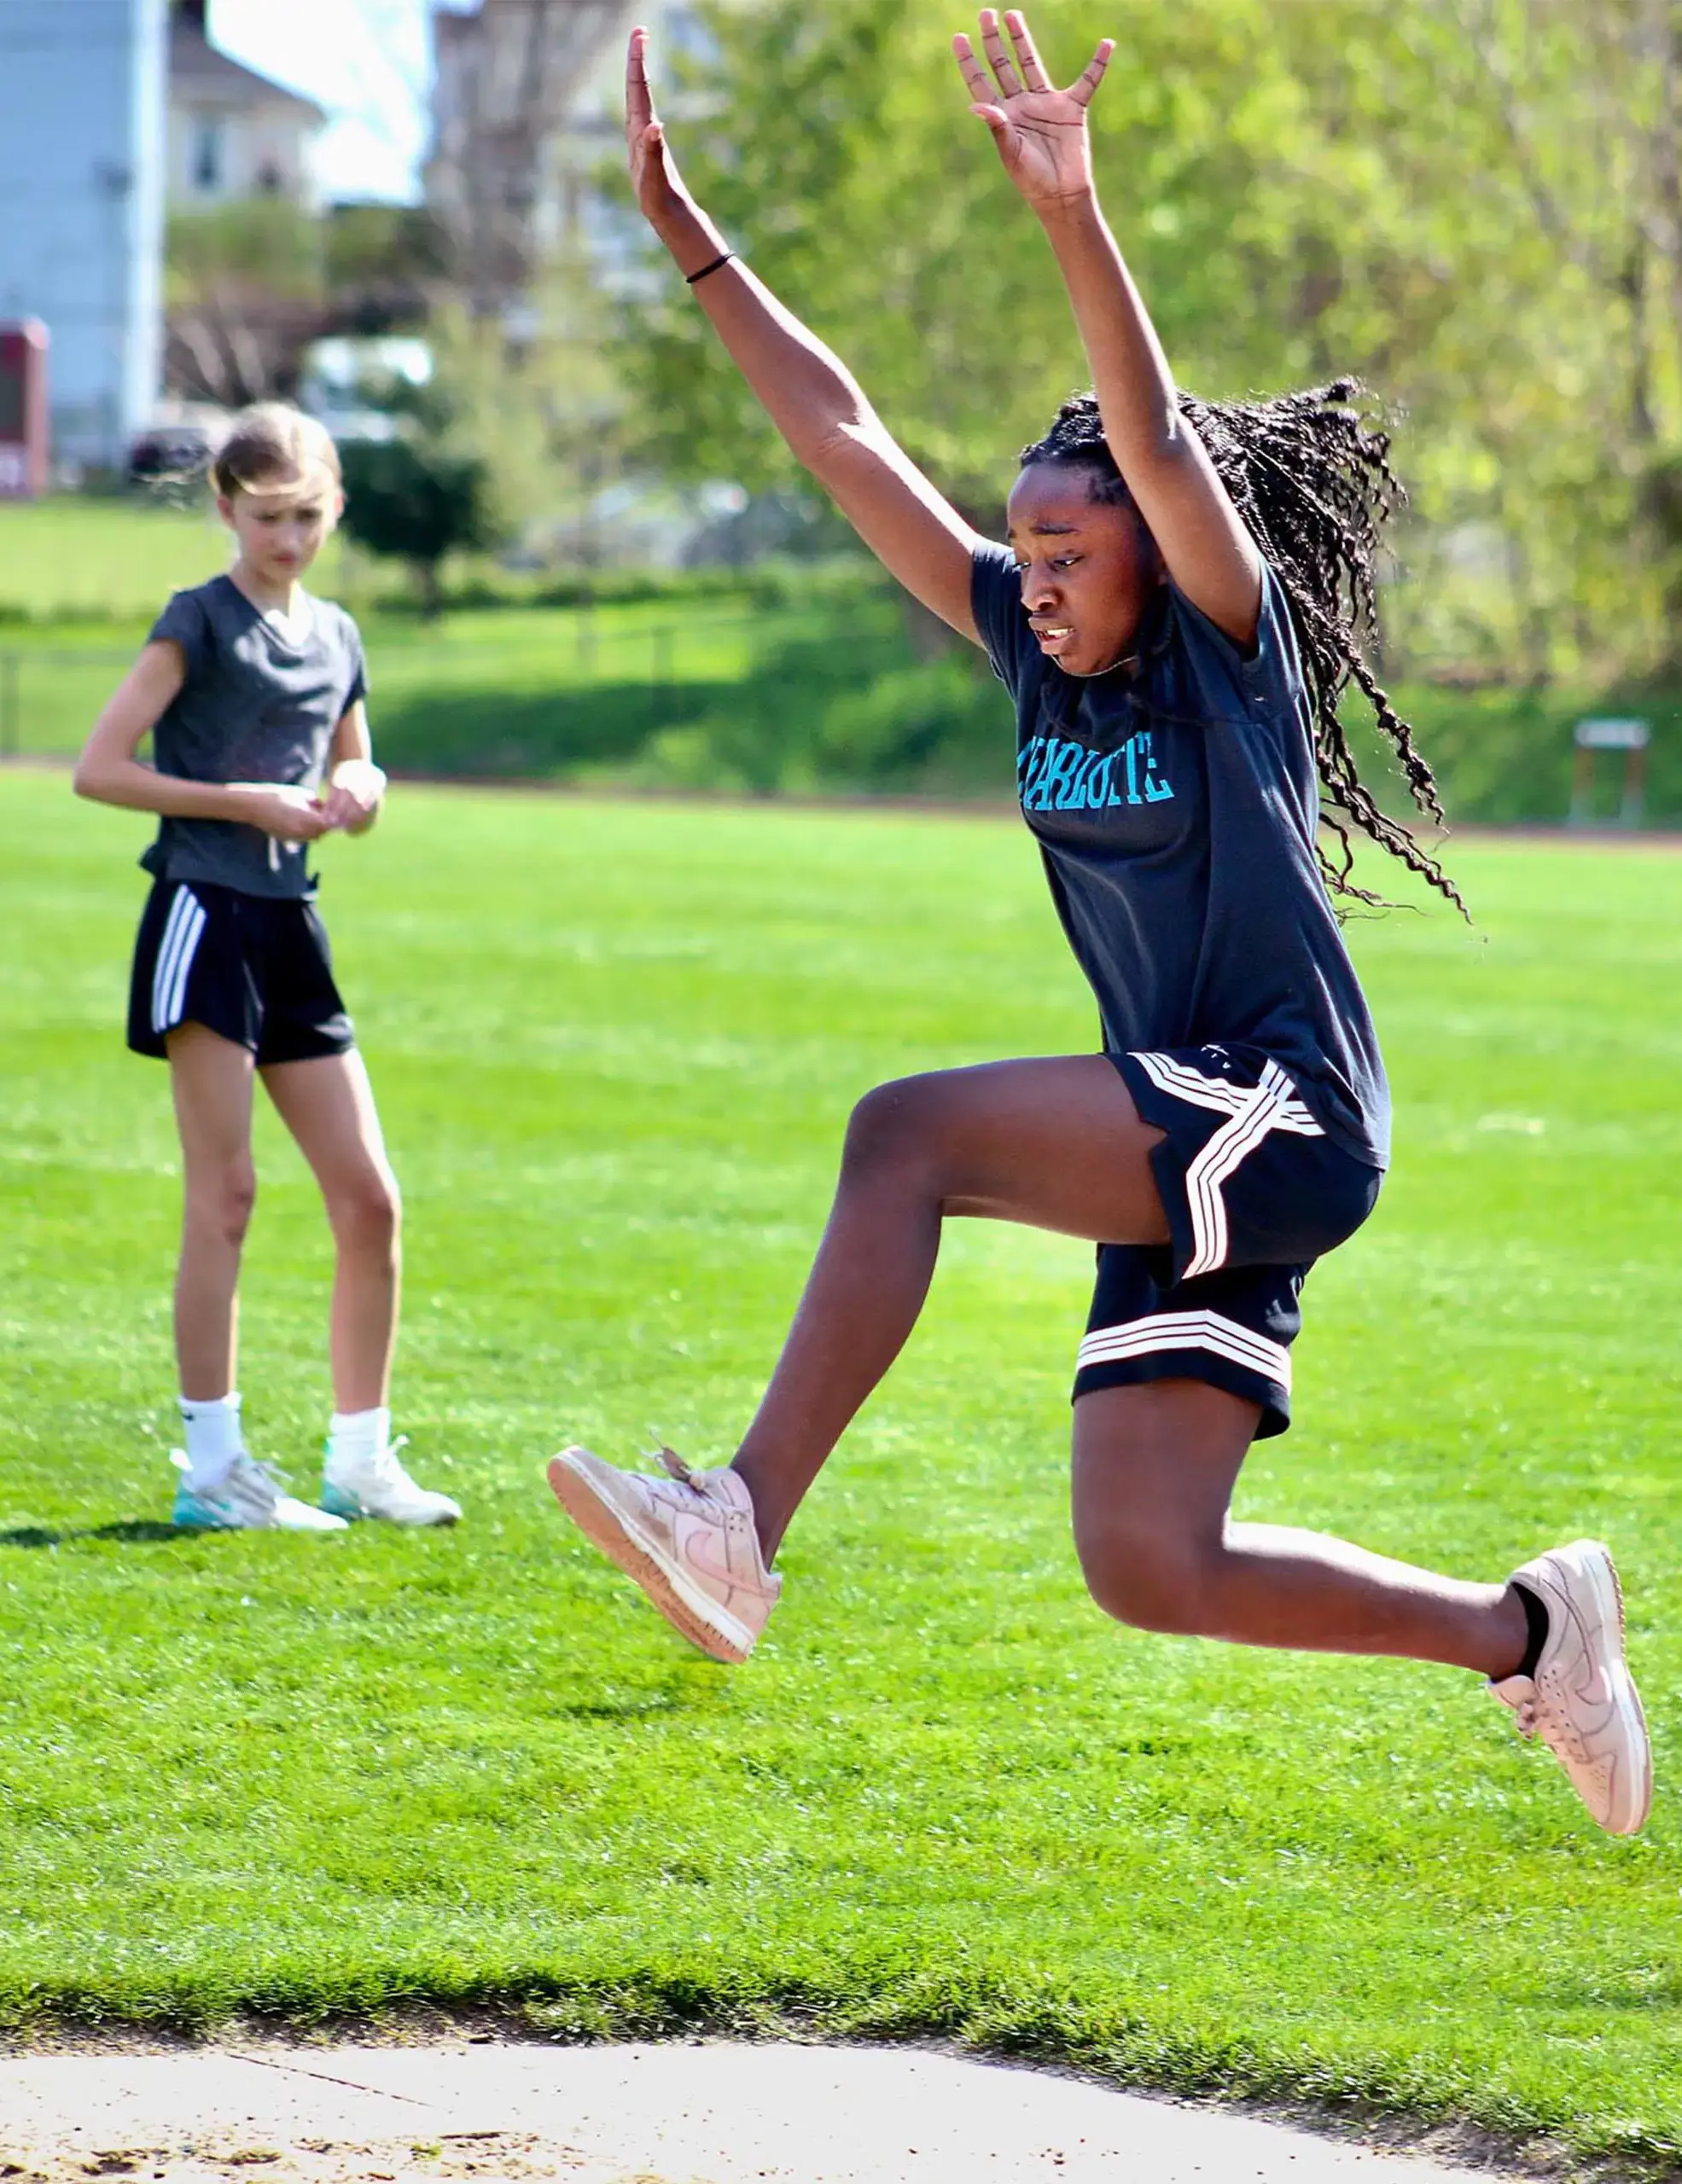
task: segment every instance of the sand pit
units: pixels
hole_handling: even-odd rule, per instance
[[[1246,2117],[1139,2096],[1069,2077],[996,2065],[925,2050],[707,2042],[574,2048],[463,2041],[437,2047],[210,2048],[159,2054],[66,2053],[0,2057],[0,2178],[15,2184],[105,2176],[181,2184],[243,2176],[288,2184],[411,2184],[421,2178],[485,2184],[553,2177],[580,2184],[1476,2184],[1472,2174]]]

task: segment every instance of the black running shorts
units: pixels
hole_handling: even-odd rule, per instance
[[[354,1045],[352,1025],[334,979],[327,934],[311,900],[257,897],[208,883],[158,880],[140,920],[131,984],[127,1044],[137,1053],[163,1059],[171,1031],[194,1022],[251,1051],[259,1066],[344,1054]]]
[[[1254,1048],[1207,1046],[1199,1048],[1112,1055],[1143,1118],[1166,1134],[1150,1157],[1172,1234],[1168,1247],[1102,1245],[1088,1332],[1080,1346],[1074,1393],[1175,1377],[1203,1380],[1261,1406],[1258,1438],[1284,1431],[1290,1421],[1290,1345],[1300,1328],[1299,1292],[1313,1262],[1351,1236],[1376,1204],[1382,1173],[1332,1143],[1278,1062]]]

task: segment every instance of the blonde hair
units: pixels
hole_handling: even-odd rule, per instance
[[[341,465],[337,448],[323,425],[287,403],[271,401],[253,404],[235,415],[227,434],[212,457],[208,473],[216,493],[230,499],[238,491],[271,491],[304,479],[312,469],[324,469],[336,488],[341,482]]]

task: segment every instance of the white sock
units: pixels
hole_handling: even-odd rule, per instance
[[[194,1403],[183,1397],[178,1398],[189,1464],[186,1483],[195,1492],[212,1491],[222,1484],[243,1447],[240,1395],[236,1391],[219,1400]]]
[[[389,1443],[391,1418],[390,1409],[383,1407],[351,1414],[334,1413],[329,1419],[328,1459],[352,1463],[370,1460],[382,1452]]]

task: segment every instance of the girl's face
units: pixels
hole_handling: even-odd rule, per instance
[[[260,477],[217,500],[219,514],[236,536],[242,563],[255,578],[283,590],[306,571],[336,524],[343,506],[343,495],[329,470],[317,465],[303,473],[288,477]]]
[[[1145,610],[1164,573],[1160,555],[1136,510],[1129,504],[1106,503],[1091,498],[1094,473],[1080,465],[1040,462],[1021,469],[1008,501],[1009,537],[1021,575],[1022,600],[1042,651],[1071,675],[1093,675],[1115,665],[1132,651]]]

